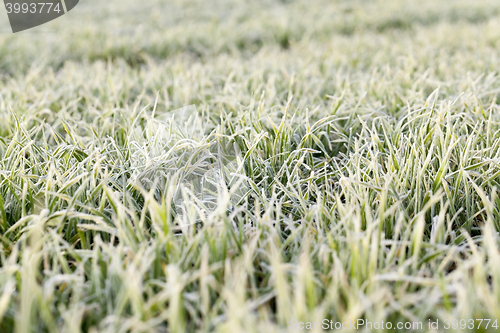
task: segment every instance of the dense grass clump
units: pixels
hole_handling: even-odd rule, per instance
[[[425,331],[429,320],[500,319],[500,74],[500,4],[496,1],[256,1],[84,1],[68,15],[38,29],[47,33],[0,34],[0,332],[289,332],[291,320],[306,322],[364,320],[374,322],[422,322]]]

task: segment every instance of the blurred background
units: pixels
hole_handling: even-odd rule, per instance
[[[200,59],[221,54],[242,54],[250,56],[262,49],[286,50],[306,47],[312,52],[317,48],[338,54],[336,58],[345,62],[365,64],[379,60],[382,52],[390,52],[395,40],[411,36],[415,44],[402,46],[404,51],[408,48],[434,44],[446,39],[445,45],[457,51],[464,47],[476,47],[478,42],[487,43],[493,49],[497,47],[500,39],[499,25],[500,3],[494,0],[422,1],[389,1],[361,0],[337,1],[315,0],[263,0],[257,1],[227,0],[206,1],[196,0],[148,0],[144,1],[118,0],[103,1],[93,0],[82,0],[76,9],[63,17],[44,25],[15,35],[11,33],[5,9],[0,10],[0,70],[4,73],[11,73],[30,66],[33,62],[44,62],[56,67],[60,66],[66,61],[93,61],[121,58],[131,65],[143,64],[148,57],[163,59],[181,54]],[[482,30],[477,30],[471,29],[471,25]],[[372,50],[380,51],[373,55]]]

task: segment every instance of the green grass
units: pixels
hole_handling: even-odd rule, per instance
[[[0,332],[290,332],[290,321],[345,321],[362,319],[373,322],[422,322],[425,331],[429,322],[459,319],[500,318],[500,74],[500,4],[496,1],[330,1],[316,0],[278,1],[108,1],[86,0],[66,16],[29,32],[0,35]],[[2,32],[9,29],[5,20],[0,23]]]

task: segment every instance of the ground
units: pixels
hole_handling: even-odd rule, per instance
[[[0,332],[292,332],[324,320],[340,330],[352,330],[334,325],[361,320],[379,325],[381,331],[436,331],[493,330],[500,315],[500,201],[498,193],[500,182],[500,3],[495,0],[432,1],[220,0],[214,1],[190,0],[181,1],[83,0],[72,12],[50,23],[18,34],[10,34],[5,12],[0,15]],[[355,327],[359,331],[373,331],[366,324]]]

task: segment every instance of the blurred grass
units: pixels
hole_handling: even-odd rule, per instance
[[[432,1],[332,1],[314,0],[310,2],[294,1],[219,1],[208,3],[200,1],[150,1],[139,3],[128,1],[109,1],[105,3],[89,0],[80,3],[75,12],[41,27],[18,35],[2,35],[0,46],[4,71],[28,67],[35,61],[44,61],[57,67],[68,60],[81,61],[95,61],[121,58],[133,65],[142,64],[145,56],[161,59],[180,54],[186,54],[204,59],[223,54],[251,56],[263,48],[273,48],[288,49],[291,43],[307,46],[313,41],[330,45],[336,38],[347,37],[357,40],[381,35],[387,38],[396,33],[414,34],[420,32],[430,38],[434,37],[427,31],[439,29],[442,25],[468,27],[487,24],[498,19],[499,11],[497,1],[454,1],[450,3],[436,3]],[[483,39],[493,48],[498,46],[498,33],[491,31],[492,36]],[[460,34],[454,34],[446,44],[458,44],[461,39]],[[41,38],[32,32],[52,31]],[[1,31],[8,30],[6,16]]]

